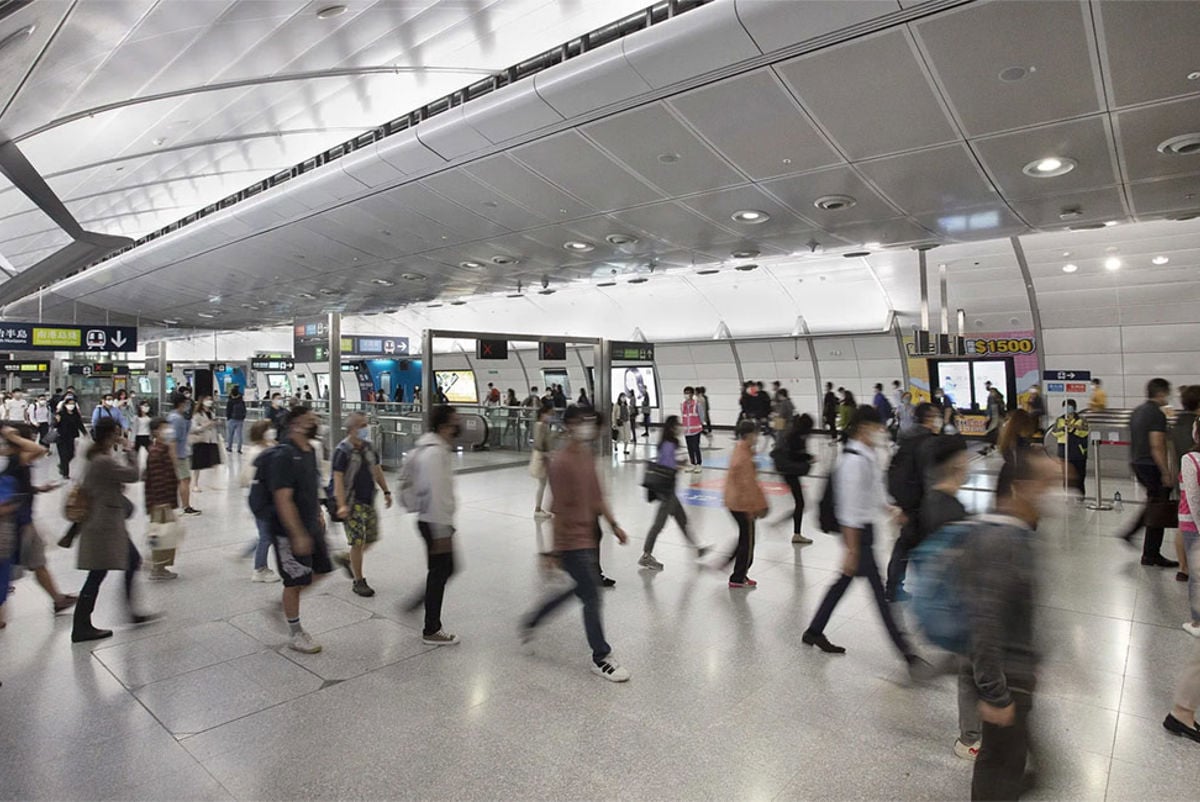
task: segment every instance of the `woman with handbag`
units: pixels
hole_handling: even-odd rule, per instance
[[[614,435],[614,454],[617,443],[622,446],[624,456],[629,456],[630,428],[630,410],[625,393],[621,393],[612,408],[611,423]]]
[[[543,507],[545,492],[548,482],[547,464],[553,444],[553,436],[550,423],[555,412],[552,404],[543,402],[539,410],[533,433],[533,450],[529,467],[530,475],[537,480],[538,486],[536,495],[534,517],[539,520],[549,519],[550,515]]]
[[[139,473],[128,442],[124,442],[121,426],[115,419],[105,417],[98,422],[93,432],[93,443],[86,453],[87,468],[79,490],[86,501],[87,511],[78,528],[79,549],[76,568],[89,571],[75,608],[72,641],[77,643],[111,637],[112,631],[93,627],[91,619],[100,587],[110,570],[125,570],[125,596],[131,622],[139,625],[159,616],[135,613],[133,605],[133,583],[142,560],[127,531],[125,520],[132,515],[133,505],[123,493],[123,484],[137,482]]]
[[[802,534],[802,523],[805,510],[803,491],[800,479],[810,472],[813,457],[808,453],[806,448],[807,438],[813,431],[814,421],[810,415],[804,414],[792,418],[777,448],[770,453],[777,471],[782,475],[791,492],[795,506],[790,516],[793,523],[792,543],[804,545],[810,544],[814,541]]]
[[[211,468],[221,464],[219,437],[219,431],[213,410],[214,402],[211,396],[204,396],[194,413],[188,437],[192,445],[191,468],[193,477],[192,490],[197,493],[202,492],[200,485],[201,472],[205,469]]]
[[[651,501],[659,501],[659,508],[645,542],[644,552],[638,562],[639,566],[660,572],[665,566],[653,556],[653,550],[658,536],[666,524],[668,517],[674,517],[688,542],[697,549],[698,557],[703,557],[707,549],[699,545],[690,529],[685,511],[675,492],[678,471],[682,456],[680,452],[680,417],[672,415],[665,419],[655,461],[647,463],[643,484]]]
[[[145,507],[149,519],[148,538],[151,548],[151,566],[149,580],[169,580],[178,578],[178,574],[168,570],[168,566],[174,565],[180,526],[174,512],[179,505],[179,481],[176,474],[172,448],[174,432],[173,427],[163,418],[155,418],[150,422],[149,427],[153,440],[149,448],[144,478]]]

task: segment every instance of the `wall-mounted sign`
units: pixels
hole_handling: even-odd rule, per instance
[[[263,358],[257,357],[250,360],[250,369],[257,371],[282,371],[287,372],[294,371],[295,367],[295,363],[293,359],[289,358]]]
[[[1091,380],[1091,372],[1083,370],[1048,370],[1043,372],[1043,380],[1048,381],[1075,381],[1086,382]]]
[[[16,361],[7,360],[0,364],[0,370],[7,373],[32,374],[49,374],[49,363],[45,362],[18,360]]]
[[[543,341],[539,343],[539,357],[541,361],[562,361],[566,359],[566,343],[562,342]]]
[[[631,361],[654,362],[654,345],[650,343],[628,342],[613,341],[611,344],[613,361]]]
[[[293,331],[293,351],[295,362],[319,362],[327,360],[328,356],[329,342],[328,321],[324,319],[302,321],[298,320],[294,322]]]
[[[117,376],[128,376],[131,368],[126,364],[102,363],[88,363],[68,366],[69,375],[80,375],[93,378],[107,378]]]
[[[1036,342],[1034,337],[1022,337],[1020,338],[967,338],[965,342],[965,355],[969,356],[1031,354],[1036,352]]]
[[[137,350],[137,327],[106,326],[48,325],[29,323],[3,322],[0,326],[0,347],[9,347],[23,351],[75,351],[130,352]]]
[[[508,342],[505,340],[481,339],[477,341],[477,358],[481,360],[506,360],[508,357]]]
[[[341,347],[343,355],[368,356],[407,356],[409,352],[409,341],[408,337],[373,335],[348,335],[341,337]]]

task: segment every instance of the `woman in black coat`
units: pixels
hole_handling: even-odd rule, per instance
[[[814,420],[809,414],[804,414],[791,417],[788,428],[783,432],[778,445],[772,454],[776,469],[783,477],[791,492],[795,505],[792,515],[793,525],[793,533],[792,542],[796,544],[812,544],[812,540],[802,534],[802,524],[805,508],[802,486],[800,480],[802,476],[807,475],[811,467],[812,457],[807,451],[807,439],[814,429]]]
[[[83,418],[80,412],[77,399],[69,396],[63,403],[55,418],[54,424],[58,434],[57,447],[59,458],[59,473],[65,479],[70,479],[70,465],[75,456],[77,439],[87,434]]]

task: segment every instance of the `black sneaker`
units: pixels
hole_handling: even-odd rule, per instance
[[[185,515],[200,515],[202,512],[190,506],[186,506],[183,511]]]
[[[365,579],[354,580],[352,591],[359,596],[368,597],[375,595],[375,591],[369,586]]]
[[[601,582],[602,586],[607,587],[614,587],[616,583],[614,579],[601,575]]]

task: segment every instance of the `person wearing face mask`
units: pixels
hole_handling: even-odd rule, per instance
[[[988,528],[977,537],[967,536],[961,567],[961,586],[971,591],[964,594],[970,637],[970,656],[982,722],[980,746],[974,768],[971,791],[972,800],[1018,800],[1023,789],[1029,753],[1029,721],[1039,656],[1035,643],[1036,583],[1034,540],[1037,521],[1058,506],[1052,488],[1061,481],[1059,468],[1048,457],[1029,451],[1022,458],[1005,463],[998,480],[995,514],[977,517]]]
[[[915,673],[928,665],[919,657],[894,619],[886,599],[873,549],[875,525],[882,517],[900,515],[900,510],[888,503],[883,476],[878,463],[880,449],[887,447],[890,439],[877,411],[872,406],[862,405],[851,416],[846,432],[847,443],[829,480],[834,482],[836,515],[846,550],[841,573],[826,595],[812,621],[802,636],[803,643],[816,646],[826,653],[844,653],[845,649],[830,642],[824,632],[834,610],[855,577],[863,577],[869,583],[881,618],[893,643],[908,664],[911,672]]]
[[[922,403],[914,410],[914,422],[900,432],[897,439],[898,447],[889,464],[887,472],[887,492],[904,516],[899,535],[893,547],[887,568],[885,599],[890,602],[905,601],[910,597],[904,587],[907,570],[909,552],[921,541],[918,523],[920,507],[926,493],[932,443],[942,430],[943,418],[939,408],[929,403]]]
[[[175,510],[179,505],[178,497],[179,480],[175,471],[172,450],[173,426],[162,418],[154,418],[148,426],[154,437],[153,444],[148,447],[148,455],[144,478],[145,509],[151,524],[175,523]],[[151,551],[151,567],[149,580],[171,580],[179,577],[168,568],[175,564],[176,548],[156,549]]]
[[[183,393],[176,393],[172,398],[173,409],[167,418],[172,430],[173,451],[176,473],[179,480],[179,492],[185,515],[197,515],[201,512],[191,506],[191,462],[189,452],[189,435],[192,422],[184,415],[189,401]]]
[[[94,409],[91,418],[91,425],[94,430],[100,419],[112,419],[120,428],[123,431],[127,430],[128,426],[123,414],[115,405],[115,401],[112,394],[104,394],[101,404]]]
[[[220,437],[214,411],[214,399],[210,396],[204,396],[192,416],[189,440],[191,447],[191,469],[194,477],[193,488],[194,492],[202,492],[201,483],[201,471],[221,464],[219,441]]]
[[[756,522],[767,515],[768,503],[758,482],[754,456],[760,429],[758,419],[746,419],[737,424],[738,439],[729,463],[723,501],[738,526],[739,534],[735,549],[726,564],[732,562],[734,567],[728,583],[730,588],[755,588],[758,582],[748,577],[748,571],[753,562]]]
[[[331,462],[331,486],[327,491],[336,508],[337,520],[342,521],[349,547],[349,556],[336,555],[335,561],[343,566],[353,580],[352,590],[357,596],[372,597],[376,592],[367,584],[363,571],[363,558],[365,551],[379,539],[379,525],[375,502],[377,487],[383,494],[386,508],[392,508],[392,494],[386,483],[378,453],[371,443],[367,416],[360,412],[354,412],[348,418],[346,424],[347,436],[335,448]]]
[[[226,408],[227,431],[226,446],[227,453],[231,453],[236,442],[237,453],[242,455],[243,447],[243,431],[247,414],[246,403],[240,388],[235,384],[231,389]]]
[[[149,451],[151,447],[153,437],[152,418],[150,414],[150,405],[143,400],[138,406],[136,415],[133,420],[133,427],[135,454],[139,454],[142,449]]]
[[[5,421],[10,424],[17,423],[24,423],[28,422],[28,404],[21,389],[16,389],[4,403],[3,408],[3,414]]]
[[[48,446],[47,439],[53,415],[46,396],[42,394],[36,400],[35,404],[30,407],[28,411],[29,423],[35,427],[38,442]]]
[[[695,389],[691,386],[686,386],[684,390],[684,400],[681,405],[680,424],[680,430],[684,437],[687,449],[689,462],[689,472],[698,473],[702,471],[702,453],[700,445],[700,439],[704,429],[705,411],[702,404],[695,396]]]
[[[273,541],[270,512],[267,508],[269,501],[263,501],[264,506],[256,511],[253,484],[262,480],[268,475],[270,461],[273,457],[272,449],[277,445],[275,429],[270,421],[263,419],[254,422],[249,429],[250,444],[247,450],[247,463],[251,468],[241,473],[241,486],[250,491],[248,499],[255,518],[258,537],[243,553],[243,558],[254,555],[252,582],[272,583],[279,581],[279,577],[267,565],[269,550]]]
[[[1056,419],[1053,430],[1057,445],[1058,458],[1066,461],[1069,467],[1069,487],[1079,493],[1081,498],[1086,493],[1085,484],[1087,465],[1089,429],[1087,421],[1078,415],[1075,401],[1069,400],[1064,403],[1064,413]]]
[[[426,645],[440,646],[458,644],[459,638],[444,629],[441,617],[446,584],[455,571],[453,539],[455,532],[454,520],[456,508],[452,464],[454,443],[461,431],[458,414],[454,407],[441,404],[432,410],[431,430],[419,438],[411,455],[414,482],[418,499],[418,518],[418,529],[427,550],[427,579],[422,603],[425,609],[423,641]]]
[[[285,407],[282,395],[278,392],[273,392],[270,401],[266,414],[266,418],[272,423],[276,430],[277,439],[281,440],[286,438],[287,418],[287,410]]]
[[[607,521],[619,542],[624,545],[628,539],[625,532],[617,523],[605,498],[595,467],[595,458],[592,448],[600,426],[595,412],[574,405],[566,410],[563,419],[567,432],[567,445],[554,454],[548,466],[553,503],[553,547],[562,569],[574,582],[574,586],[547,599],[534,611],[524,617],[519,625],[522,643],[529,645],[539,624],[573,596],[578,597],[583,605],[584,628],[592,656],[592,672],[610,681],[621,682],[629,680],[631,674],[612,657],[612,649],[605,638],[601,616],[600,577],[596,532],[601,517]]]
[[[55,415],[55,427],[58,435],[58,439],[56,444],[59,457],[59,472],[63,479],[70,479],[70,467],[76,453],[76,439],[88,435],[83,418],[78,407],[78,403],[74,395],[67,394],[62,403],[60,411]]]

